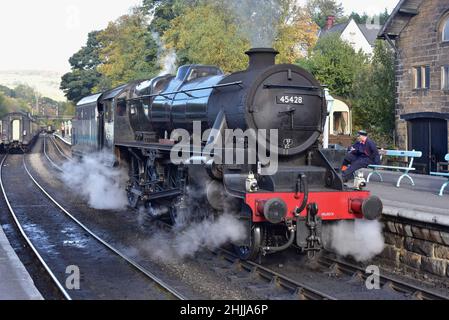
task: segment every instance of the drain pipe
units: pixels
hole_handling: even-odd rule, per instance
[[[262,250],[265,254],[270,253],[278,252],[283,251],[289,248],[293,243],[295,239],[295,233],[296,235],[295,228],[291,226],[289,229],[290,233],[290,236],[288,241],[285,245],[277,247],[263,247]]]

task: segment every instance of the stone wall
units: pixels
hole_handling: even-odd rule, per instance
[[[399,50],[396,61],[396,109],[395,113],[396,117],[396,138],[397,146],[401,149],[407,149],[407,126],[405,121],[400,119],[401,114],[405,114],[421,112],[426,112],[449,113],[449,92],[445,92],[441,90],[441,66],[449,64],[449,43],[442,43],[439,27],[441,21],[444,13],[449,11],[449,2],[446,0],[424,0],[419,9],[419,14],[411,18],[409,23],[404,29],[397,40],[396,45]],[[413,67],[421,66],[430,65],[431,71],[430,89],[420,89],[414,90]]]
[[[402,222],[395,220],[384,218],[385,249],[381,255],[381,257],[387,260],[396,267],[407,267],[418,271],[422,271],[443,277],[449,277],[449,228],[435,228],[415,225],[413,222]]]

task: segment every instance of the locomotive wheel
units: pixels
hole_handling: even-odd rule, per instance
[[[140,202],[140,197],[134,193],[130,191],[128,191],[127,194],[128,202],[130,207],[135,209],[138,208],[139,200]]]
[[[133,157],[132,156],[129,171],[130,182],[129,187],[129,191],[127,191],[127,194],[128,202],[131,208],[137,208],[139,204],[140,198],[141,197],[131,191],[133,188],[140,189],[139,182],[138,184],[139,173],[137,160]]]
[[[259,225],[254,225],[251,231],[251,246],[238,246],[234,245],[234,249],[240,260],[253,260],[257,259],[260,253],[265,240],[265,233],[263,227]]]

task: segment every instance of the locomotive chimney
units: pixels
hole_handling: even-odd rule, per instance
[[[246,52],[249,57],[249,65],[248,70],[264,69],[275,64],[276,56],[280,53],[272,48],[253,48]]]

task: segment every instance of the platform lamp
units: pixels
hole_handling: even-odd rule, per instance
[[[325,88],[325,96],[327,104],[327,115],[326,120],[323,137],[323,147],[324,149],[328,149],[329,145],[329,129],[330,117],[333,112],[333,107],[335,99],[330,95],[329,90],[328,88]]]

